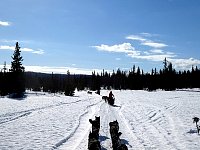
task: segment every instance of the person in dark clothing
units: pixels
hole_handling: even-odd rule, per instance
[[[115,99],[113,94],[112,91],[110,91],[109,96],[108,103],[112,105],[114,104],[114,99]]]
[[[113,99],[114,96],[111,90],[109,94],[109,99]]]

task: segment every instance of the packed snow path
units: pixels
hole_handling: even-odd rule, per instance
[[[91,130],[91,125],[88,120],[90,119],[94,119],[95,115],[101,117],[100,140],[101,146],[103,150],[111,150],[112,148],[111,140],[109,130],[109,122],[116,120],[119,122],[119,131],[122,132],[121,138],[123,143],[126,144],[129,150],[133,149],[136,150],[140,149],[149,150],[153,149],[180,150],[184,149],[189,150],[193,149],[196,150],[200,149],[200,137],[197,133],[195,125],[191,122],[194,116],[200,117],[200,94],[199,90],[194,90],[178,91],[159,91],[155,92],[139,91],[112,91],[116,99],[114,107],[109,105],[102,100],[100,96],[94,93],[91,95],[86,92],[76,92],[75,97],[68,97],[61,95],[53,95],[45,93],[41,93],[37,94],[29,92],[27,98],[23,100],[14,100],[6,98],[0,98],[0,149],[51,149],[74,150],[83,150],[87,149],[89,131]],[[101,91],[101,95],[108,95],[109,91]]]

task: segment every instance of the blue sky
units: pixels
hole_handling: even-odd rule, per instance
[[[49,72],[66,73],[68,69],[73,73],[84,73],[91,74],[92,70],[100,70],[104,69],[110,71],[120,68],[122,70],[129,70],[134,65],[138,66],[146,72],[156,67],[158,69],[163,67],[162,61],[166,57],[173,65],[177,70],[182,69],[191,69],[191,65],[200,67],[200,53],[199,49],[200,45],[200,1],[196,0],[102,0],[1,0],[0,7],[0,69],[5,60],[8,66],[12,62],[11,58],[15,44],[18,41],[21,47],[22,55],[24,59],[23,64],[25,67],[26,71]]]

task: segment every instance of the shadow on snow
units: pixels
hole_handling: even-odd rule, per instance
[[[193,134],[197,133],[197,130],[195,129],[189,129],[191,130],[186,133]]]

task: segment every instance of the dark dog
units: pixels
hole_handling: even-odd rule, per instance
[[[109,124],[110,128],[110,132],[111,136],[117,134],[119,130],[119,125],[117,121],[118,120],[111,122]]]
[[[110,129],[110,133],[112,141],[112,144],[113,150],[128,150],[128,149],[126,145],[121,143],[120,137],[122,133],[120,132],[119,131],[119,122],[118,124],[117,120],[109,123]]]
[[[89,91],[86,93],[91,94],[92,94],[92,91]]]
[[[125,144],[121,144],[118,148],[118,150],[128,150],[127,146]]]
[[[119,137],[121,134],[121,132],[119,132],[119,125],[117,121],[118,120],[111,122],[109,124],[110,128],[110,132],[112,143],[113,150],[117,150],[117,149],[121,144]]]
[[[200,126],[197,124],[199,122],[199,118],[198,117],[194,117],[193,119],[193,123],[195,123],[197,128],[197,132],[199,135],[200,130]]]
[[[193,123],[196,123],[196,126],[199,121],[199,118],[198,117],[194,117],[193,119]]]
[[[92,127],[100,129],[100,115],[99,117],[95,116],[95,120],[89,119],[89,121],[92,125]]]
[[[108,97],[106,96],[102,96],[102,99],[105,100],[106,103],[108,101]]]
[[[197,125],[197,132],[199,135],[200,130],[200,126]]]
[[[100,150],[101,148],[100,143],[98,139],[97,134],[95,133],[90,132],[89,134],[88,147],[89,150]]]
[[[89,121],[92,125],[92,132],[89,133],[88,148],[90,150],[99,150],[101,149],[99,139],[100,122],[100,115],[99,117],[95,116],[95,120],[89,119]]]
[[[99,95],[100,95],[100,90],[97,90],[95,93]]]

